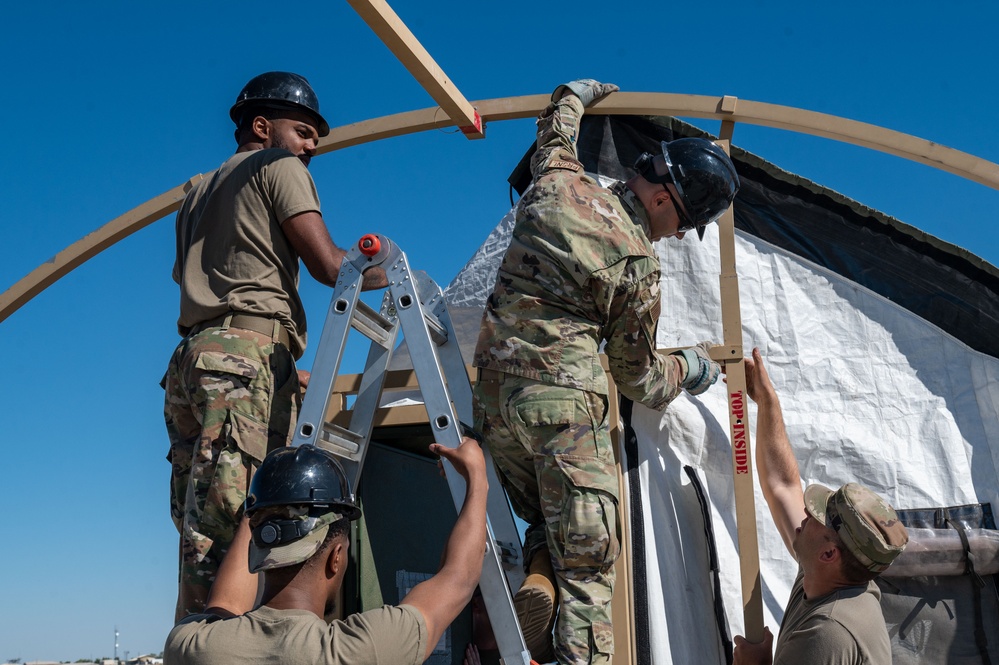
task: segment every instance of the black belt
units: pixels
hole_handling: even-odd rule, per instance
[[[268,337],[274,341],[281,343],[290,349],[290,336],[287,330],[278,320],[261,316],[243,313],[230,312],[221,316],[201,322],[190,329],[189,336],[209,328],[220,327],[224,329],[231,328],[238,328],[252,331]]]

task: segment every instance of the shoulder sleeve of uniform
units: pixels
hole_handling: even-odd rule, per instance
[[[584,169],[578,158],[576,149],[579,127],[584,111],[581,101],[574,95],[570,95],[550,105],[538,117],[537,150],[531,161],[532,174],[535,179],[553,170],[565,170],[580,172]]]
[[[262,175],[275,218],[280,223],[298,214],[311,211],[320,212],[320,202],[314,182],[306,166],[296,157],[285,151],[283,155],[278,155],[263,168]]]
[[[333,659],[329,662],[348,664],[379,663],[407,664],[418,665],[423,662],[427,647],[427,629],[421,613],[411,605],[389,606],[350,616],[345,620],[329,625],[330,643]]]
[[[610,372],[622,394],[655,410],[661,410],[680,393],[679,365],[675,359],[659,355],[656,350],[656,332],[661,310],[659,259],[651,256],[632,256],[595,275],[601,279],[594,290],[596,301],[605,317],[605,352],[608,357]]]
[[[170,632],[166,640],[163,653],[165,665],[175,665],[196,662],[197,660],[193,656],[201,637],[211,630],[210,625],[223,617],[211,614],[197,614],[184,617]]]

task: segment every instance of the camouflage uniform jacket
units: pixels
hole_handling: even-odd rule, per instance
[[[659,410],[679,394],[679,364],[671,358],[664,359],[655,352],[656,327],[660,312],[660,263],[648,238],[648,215],[643,205],[622,182],[605,189],[585,173],[576,155],[576,136],[583,109],[578,97],[570,95],[544,109],[538,121],[538,149],[532,160],[533,184],[518,204],[512,240],[498,272],[495,289],[487,301],[474,361],[476,366],[530,378],[543,383],[607,394],[607,380],[598,358],[599,344],[605,340],[610,372],[623,395]]]

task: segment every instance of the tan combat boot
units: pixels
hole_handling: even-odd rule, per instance
[[[553,641],[553,630],[558,608],[558,599],[557,584],[548,551],[543,549],[535,552],[528,566],[528,575],[520,589],[514,597],[514,604],[526,645],[534,660],[540,663],[546,663],[554,660]]]

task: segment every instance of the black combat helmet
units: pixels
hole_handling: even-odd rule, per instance
[[[342,467],[333,455],[311,445],[280,448],[268,454],[253,477],[245,503],[245,512],[250,515],[261,509],[278,506],[308,506],[311,512],[316,511],[337,512],[345,519],[356,520],[361,515]]]
[[[239,126],[245,111],[263,108],[290,109],[297,109],[311,116],[316,122],[320,137],[328,136],[330,129],[328,123],[320,113],[318,97],[312,87],[304,77],[297,74],[286,72],[267,72],[252,78],[240,92],[235,103],[231,108],[229,114],[234,123]]]
[[[667,169],[667,174],[657,174],[653,166],[652,154],[644,153],[636,163],[636,168],[646,180],[659,184],[674,184],[682,204],[676,208],[681,221],[678,231],[685,232],[697,229],[699,239],[704,237],[704,226],[716,221],[731,204],[739,188],[739,179],[731,159],[721,148],[709,140],[700,138],[683,138],[661,143],[662,153]]]

